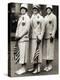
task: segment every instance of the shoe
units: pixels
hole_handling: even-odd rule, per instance
[[[52,70],[52,66],[51,63],[48,67],[48,70],[46,71],[48,71]]]
[[[47,69],[47,65],[44,69],[45,72]]]
[[[18,75],[25,73],[26,71],[24,67],[23,67],[17,71],[16,72],[17,76]]]
[[[29,69],[28,72],[30,72],[34,70],[33,68],[31,69]]]
[[[45,69],[46,73],[47,72],[51,70],[52,70],[52,65],[48,65]]]
[[[37,68],[31,73],[35,74],[38,73]]]

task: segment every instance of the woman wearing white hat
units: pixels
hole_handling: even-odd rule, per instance
[[[29,35],[30,23],[30,19],[27,13],[28,8],[26,4],[21,4],[21,9],[20,7],[21,15],[18,22],[16,33],[16,37],[18,41],[18,45],[20,53],[20,57],[19,64],[21,64],[21,68],[15,72],[17,73],[15,74],[21,74],[25,72],[26,72],[26,65],[29,51]]]
[[[56,17],[52,12],[52,6],[51,5],[49,6],[48,4],[46,8],[47,14],[45,17],[45,33],[44,44],[43,48],[44,46],[43,51],[43,59],[47,60],[46,61],[46,67],[43,69],[46,71],[50,71],[52,68],[52,64],[51,63],[54,59],[54,49],[55,39],[55,35],[57,26],[56,23],[57,25]]]
[[[44,32],[44,22],[43,17],[39,14],[37,5],[33,5],[33,14],[31,18],[31,29],[32,27],[31,36],[31,41],[30,46],[31,44],[31,51],[30,49],[31,53],[30,51],[31,55],[31,58],[30,56],[31,62],[33,65],[33,69],[28,70],[30,71],[34,70],[33,73],[41,72],[40,71],[40,69],[42,61],[42,40]],[[36,59],[38,55],[38,58],[36,61],[35,57]],[[39,53],[40,54],[38,54],[38,53]]]

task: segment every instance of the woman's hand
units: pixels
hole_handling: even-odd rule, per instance
[[[53,37],[51,32],[50,35],[50,42],[53,42]]]
[[[50,42],[53,42],[53,37],[50,37]]]
[[[40,44],[41,41],[37,35],[37,44]]]

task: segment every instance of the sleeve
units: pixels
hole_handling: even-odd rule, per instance
[[[56,16],[54,16],[53,21],[53,28],[52,37],[54,37],[57,29],[57,20]]]
[[[20,17],[17,24],[17,25],[15,37],[19,37],[19,31],[20,21]]]
[[[42,18],[41,23],[41,31],[39,35],[38,36],[39,39],[42,40],[45,30],[45,22],[44,18]]]
[[[33,16],[33,14],[30,21],[31,28],[32,26],[33,22],[32,24]]]
[[[23,33],[20,33],[19,37],[22,37],[29,32],[30,26],[30,18],[28,17],[26,17],[26,24],[25,29],[21,32]]]

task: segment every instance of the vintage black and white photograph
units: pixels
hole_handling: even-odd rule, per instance
[[[58,74],[59,69],[58,65],[59,67],[58,55],[59,57],[58,46],[59,43],[58,42],[59,39],[58,34],[59,25],[58,27],[58,19],[59,13],[58,15],[59,10],[59,6],[57,5],[39,4],[41,3],[37,4],[33,4],[21,3],[8,3],[8,76],[14,77],[29,76],[34,76],[47,75],[51,75]]]

